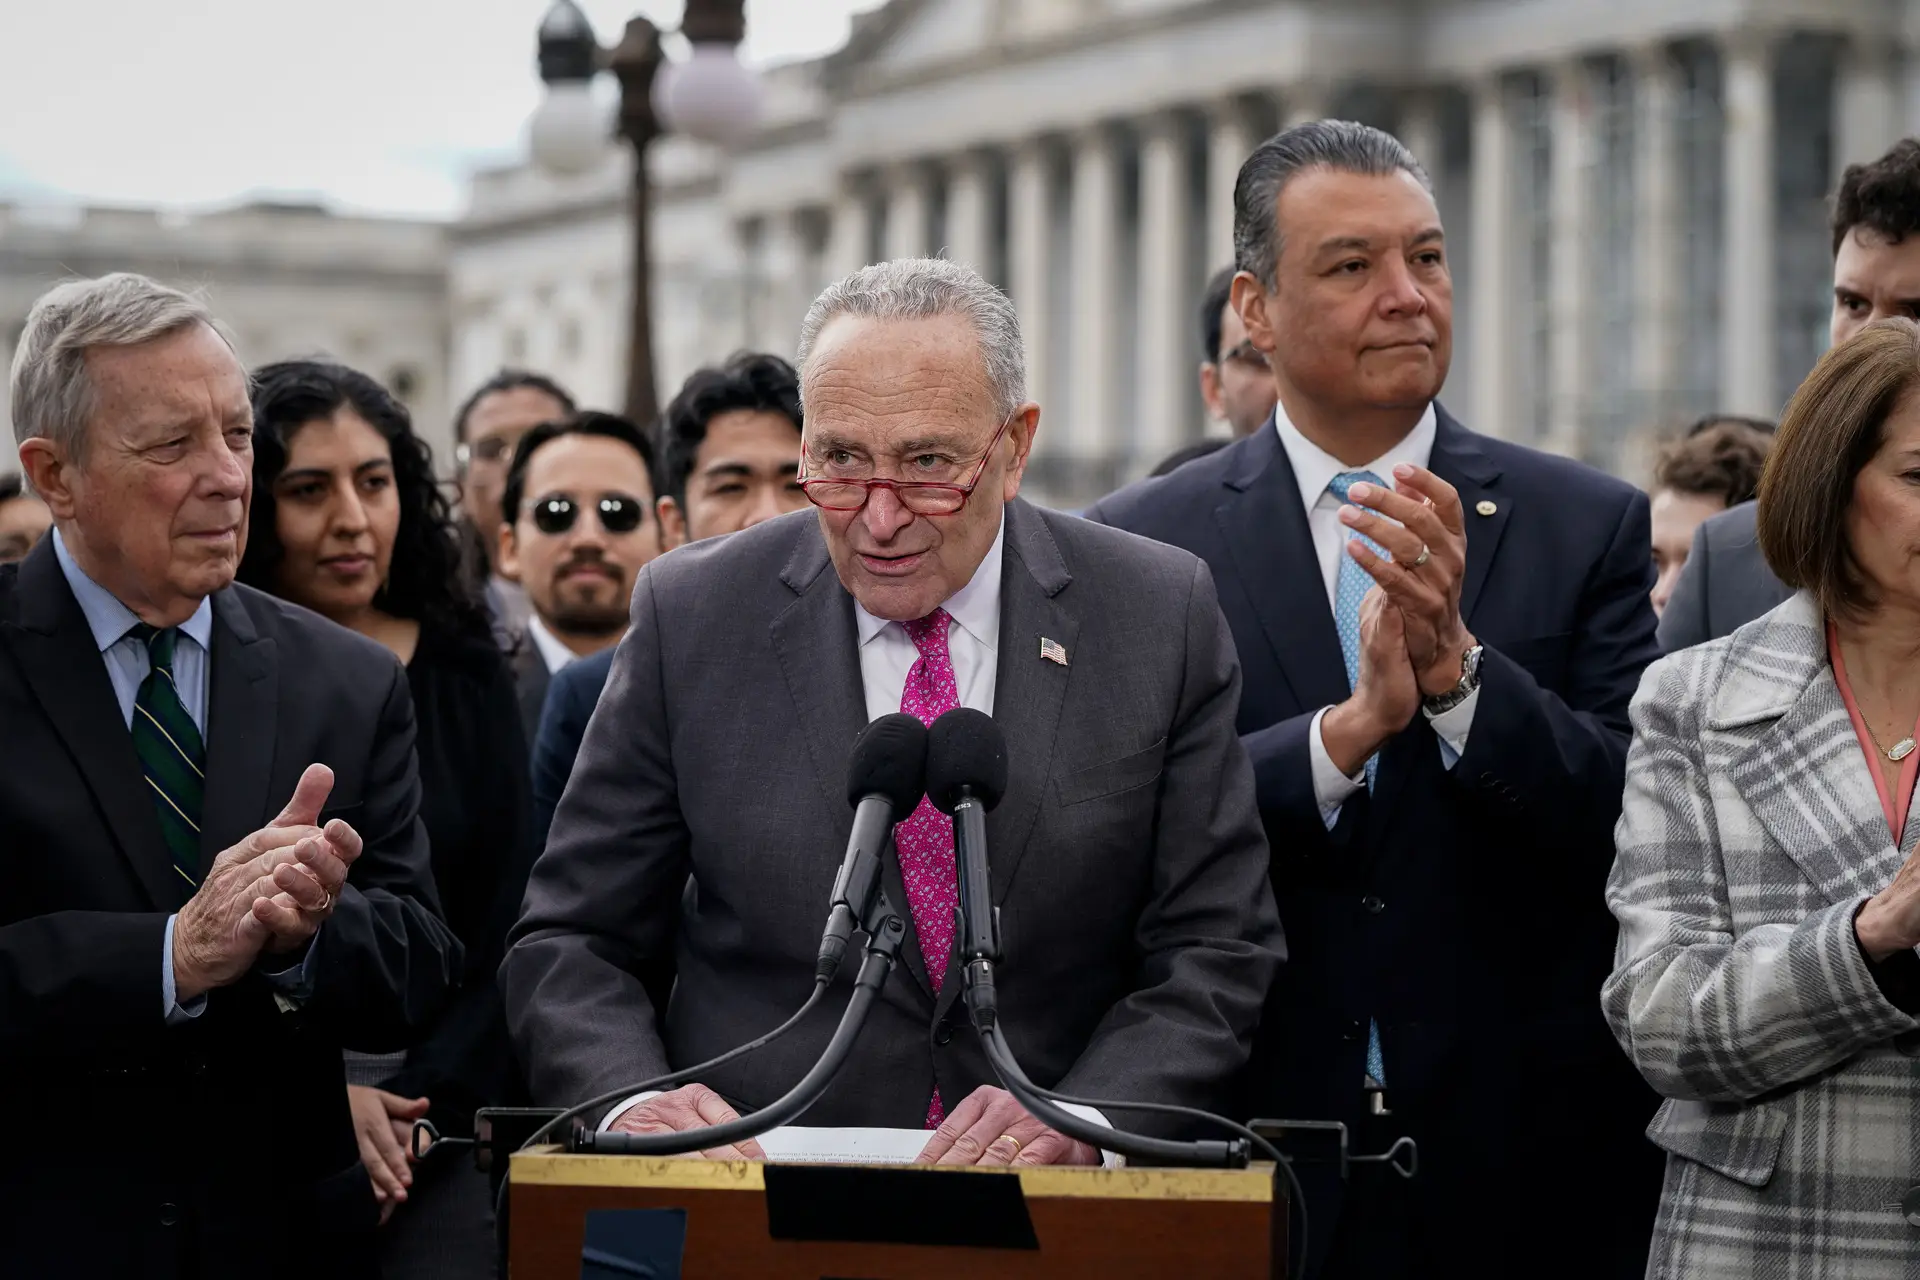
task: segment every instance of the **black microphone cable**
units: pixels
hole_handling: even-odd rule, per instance
[[[1048,1102],[1092,1108],[1104,1114],[1115,1111],[1127,1111],[1168,1116],[1194,1121],[1234,1133],[1274,1163],[1288,1185],[1292,1205],[1297,1206],[1300,1224],[1298,1263],[1290,1265],[1289,1274],[1297,1278],[1304,1274],[1309,1254],[1310,1222],[1303,1188],[1289,1160],[1269,1141],[1245,1125],[1219,1114],[1178,1104],[1139,1102],[1089,1098],[1064,1094],[1038,1086],[1024,1075],[1005,1040],[1003,1031],[996,1024],[990,1033],[989,1055],[997,1069],[1004,1073],[1009,1067],[1025,1088]]]

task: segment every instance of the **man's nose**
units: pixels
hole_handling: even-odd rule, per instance
[[[915,519],[914,513],[907,509],[893,489],[885,487],[876,487],[870,491],[869,498],[861,513],[861,518],[872,535],[881,542],[886,542],[895,536]]]
[[[1380,301],[1381,309],[1390,315],[1420,315],[1427,309],[1427,299],[1406,263],[1397,259],[1391,259],[1385,264]]]
[[[782,508],[779,501],[779,486],[772,484],[760,484],[755,487],[752,493],[746,518],[742,528],[748,528],[782,514]]]
[[[215,445],[208,474],[212,496],[222,499],[238,499],[246,494],[250,477],[250,460],[242,458],[223,438]]]

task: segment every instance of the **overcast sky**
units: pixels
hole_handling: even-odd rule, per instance
[[[535,66],[535,30],[549,0],[196,0],[0,0],[0,198],[199,207],[258,193],[320,197],[347,210],[450,216],[460,211],[467,171],[523,152],[523,128],[542,91]],[[845,42],[850,12],[875,7],[876,0],[748,0],[747,61],[763,64],[819,55]],[[639,11],[668,27],[677,23],[682,0],[580,0],[603,43],[613,43],[626,19]]]

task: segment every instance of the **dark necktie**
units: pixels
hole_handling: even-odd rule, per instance
[[[151,669],[137,691],[131,728],[133,740],[175,869],[189,886],[197,887],[200,873],[200,824],[204,794],[204,747],[200,733],[177,692],[172,666],[179,633],[177,628],[158,629],[139,623],[129,632],[147,647]]]

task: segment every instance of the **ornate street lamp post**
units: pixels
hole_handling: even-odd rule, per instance
[[[738,62],[738,47],[745,33],[744,0],[687,0],[680,31],[693,48],[687,60],[672,63],[663,54],[660,30],[644,16],[629,19],[619,45],[603,50],[575,0],[555,0],[539,27],[538,59],[547,95],[529,123],[529,141],[535,162],[556,175],[576,174],[594,167],[604,155],[607,125],[590,92],[591,78],[601,70],[612,72],[621,89],[616,131],[633,147],[633,267],[626,414],[637,423],[649,425],[658,412],[652,353],[650,298],[650,187],[646,152],[653,139],[670,130],[724,146],[745,136],[759,119],[760,89],[757,79]]]

